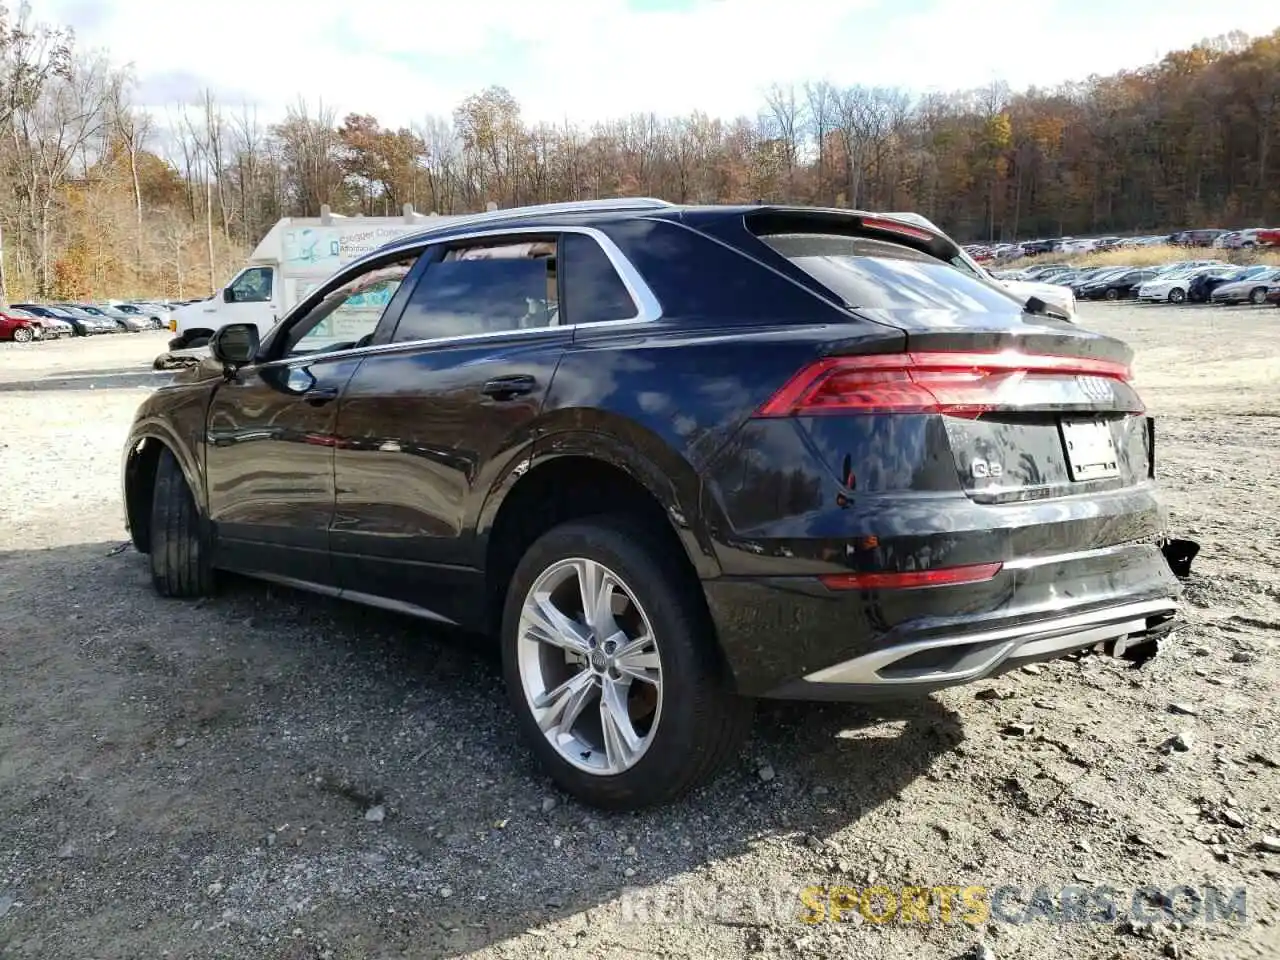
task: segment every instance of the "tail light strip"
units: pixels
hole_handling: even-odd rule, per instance
[[[1130,371],[1126,364],[1108,360],[1004,351],[997,353],[962,352],[926,352],[823,358],[801,369],[759,409],[757,416],[769,418],[832,413],[938,413],[969,418],[1010,405],[1019,386],[1031,377],[1081,376],[1129,383]],[[1122,395],[1129,412],[1143,413],[1143,406],[1131,388]]]
[[[828,589],[837,590],[901,589],[978,583],[992,580],[1002,569],[1002,562],[988,563],[903,572],[842,573],[820,576],[820,580]]]

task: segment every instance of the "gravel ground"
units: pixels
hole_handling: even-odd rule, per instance
[[[726,777],[677,806],[637,815],[600,815],[556,793],[517,742],[490,647],[392,615],[235,579],[214,601],[164,602],[150,591],[145,558],[125,547],[118,483],[121,445],[137,402],[167,376],[149,370],[168,334],[143,334],[0,348],[0,892],[0,956],[64,958],[663,957],[752,956],[1239,958],[1280,956],[1280,853],[1264,849],[1280,832],[1280,724],[1275,711],[1280,658],[1280,310],[1105,306],[1086,308],[1085,324],[1126,338],[1139,350],[1138,382],[1158,421],[1160,469],[1174,528],[1204,544],[1187,592],[1186,627],[1141,671],[1096,656],[1063,661],[895,709],[775,703],[761,707],[751,741]],[[1126,913],[1085,923],[1015,922],[1026,900],[1008,900],[1000,916],[871,922],[855,910],[841,923],[803,923],[802,887],[1004,886],[1113,886]],[[1246,891],[1246,918],[1128,923],[1129,890],[1180,885]]]

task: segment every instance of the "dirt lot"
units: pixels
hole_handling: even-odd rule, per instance
[[[136,403],[166,376],[149,371],[164,333],[0,348],[0,956],[53,958],[642,957],[758,956],[1235,958],[1280,956],[1280,853],[1259,849],[1263,836],[1280,835],[1280,719],[1276,714],[1280,629],[1280,310],[1104,306],[1088,309],[1086,324],[1129,339],[1139,351],[1138,380],[1158,422],[1160,469],[1174,528],[1204,544],[1186,599],[1187,626],[1141,671],[1096,656],[1064,661],[892,710],[777,704],[760,709],[752,740],[728,776],[678,806],[641,815],[604,816],[557,795],[516,741],[493,655],[483,644],[393,616],[241,580],[202,604],[160,601],[150,590],[145,558],[125,548],[118,485],[120,447]],[[1111,885],[1126,916],[1134,887],[1245,889],[1247,918],[1132,927],[1121,917],[1093,922],[959,922],[865,921],[805,924],[797,891],[806,886],[1047,887]],[[1001,912],[1017,920],[1026,901],[1015,898]],[[1186,750],[1160,747],[1181,732]]]

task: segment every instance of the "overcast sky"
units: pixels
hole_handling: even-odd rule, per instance
[[[262,119],[272,119],[300,96],[323,100],[338,112],[372,113],[386,125],[408,124],[431,114],[449,114],[460,99],[493,83],[505,86],[518,98],[527,120],[589,121],[649,110],[668,115],[700,110],[722,116],[755,115],[768,85],[826,78],[837,84],[901,86],[917,91],[973,88],[1001,78],[1017,88],[1055,83],[1149,63],[1167,52],[1235,29],[1262,35],[1280,26],[1280,0],[1000,0],[631,0],[220,0],[218,4],[160,0],[33,0],[35,18],[74,27],[81,46],[106,48],[117,63],[133,63],[145,105],[161,107],[210,86],[226,104],[257,103]]]

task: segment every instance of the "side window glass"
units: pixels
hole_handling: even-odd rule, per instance
[[[237,277],[230,287],[233,295],[232,302],[244,303],[249,302],[265,302],[271,299],[272,293],[273,270],[269,267],[257,267],[246,270]]]
[[[640,311],[611,261],[595,239],[585,234],[567,233],[562,238],[562,246],[564,285],[563,323],[573,324],[627,320],[637,317]]]
[[[298,323],[291,328],[285,355],[290,356],[352,348],[361,345],[371,337],[391,301],[416,260],[416,255],[403,260],[367,271],[334,289]]]
[[[441,338],[547,327],[558,323],[556,244],[548,240],[452,249],[441,260],[428,266],[409,298],[393,337],[394,342]]]

